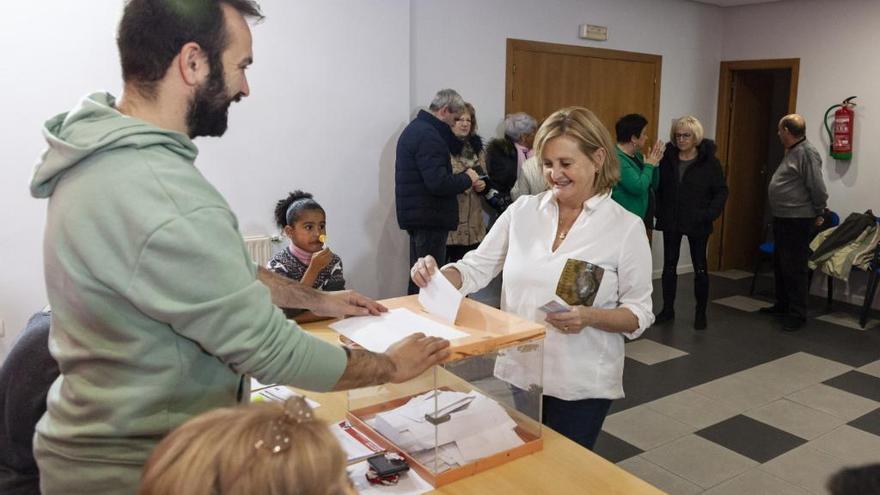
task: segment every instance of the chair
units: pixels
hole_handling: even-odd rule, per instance
[[[36,424],[46,410],[46,399],[49,388],[59,374],[58,365],[49,353],[48,340],[50,325],[50,314],[44,311],[34,315],[20,335],[0,368],[0,446],[0,493],[7,495],[39,495],[39,473],[32,451],[32,443]]]
[[[865,328],[873,300],[876,294],[877,287],[880,282],[880,243],[874,247],[873,256],[867,267],[868,279],[866,286],[865,296],[859,320],[860,327]],[[829,276],[827,290],[827,307],[830,312],[832,302],[833,286],[833,277]],[[880,227],[880,217],[875,217],[879,229]],[[854,269],[862,270],[855,266]]]
[[[873,257],[868,267],[868,271],[869,275],[866,287],[866,293],[859,321],[861,327],[865,328],[873,300],[876,294],[877,287],[880,282],[880,243],[875,247]],[[878,217],[878,224],[880,224],[880,217]]]
[[[749,293],[750,297],[754,294],[756,288],[757,280],[760,268],[764,261],[768,258],[771,260],[775,251],[775,244],[773,240],[762,243],[758,248],[758,254],[756,257],[756,261]],[[766,238],[767,234],[768,226],[766,226],[761,238]]]
[[[759,271],[763,261],[769,257],[771,260],[775,251],[775,243],[771,240],[763,243],[759,246],[749,294],[750,296],[754,294],[756,287]],[[825,215],[828,224],[815,234],[823,230],[838,226],[840,222],[840,217],[835,211],[828,211]],[[830,311],[832,303],[833,283],[831,277],[828,277],[827,287],[826,308]],[[808,276],[808,287],[811,286],[813,272],[811,269]],[[768,224],[765,228],[762,238],[767,238]]]
[[[875,247],[873,257],[868,267],[868,280],[866,286],[866,292],[859,322],[861,327],[865,328],[873,300],[876,294],[877,287],[880,282],[880,243]],[[878,217],[878,223],[880,223],[880,217]]]

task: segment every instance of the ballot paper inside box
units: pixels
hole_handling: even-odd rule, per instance
[[[348,421],[384,448],[402,453],[413,469],[434,486],[438,487],[540,450],[542,446],[540,407],[541,402],[544,332],[543,326],[465,298],[453,328],[467,333],[469,337],[452,341],[452,356],[445,363],[433,367],[421,376],[408,382],[354,390],[348,393]],[[412,311],[422,312],[414,295],[381,302],[390,308],[406,308]]]

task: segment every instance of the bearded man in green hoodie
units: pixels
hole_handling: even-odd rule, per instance
[[[37,426],[34,450],[40,471],[42,494],[135,494],[143,464],[158,441],[171,430],[198,413],[248,400],[248,374],[265,383],[289,384],[318,391],[337,390],[411,379],[448,356],[448,341],[418,334],[403,340],[381,354],[331,345],[311,336],[287,320],[276,305],[305,308],[327,316],[377,314],[386,308],[356,293],[327,296],[255,266],[248,255],[229,205],[193,164],[198,151],[191,138],[223,135],[229,106],[250,94],[245,71],[252,62],[251,34],[247,18],[262,18],[258,7],[252,0],[130,0],[126,5],[117,35],[125,89],[118,100],[105,92],[86,96],[74,109],[48,120],[43,131],[49,145],[33,174],[32,196],[49,199],[44,249],[47,292],[53,310],[50,349],[62,372],[49,391],[46,413]]]

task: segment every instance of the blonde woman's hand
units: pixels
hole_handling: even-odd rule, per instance
[[[583,328],[590,325],[591,319],[590,317],[595,308],[583,306],[574,306],[570,311],[555,313],[549,313],[545,321],[563,333],[570,334],[576,334],[583,330]]]
[[[474,183],[472,187],[475,191],[479,193],[483,191],[486,187],[486,185],[485,181],[481,179]]]
[[[431,277],[439,270],[435,259],[430,255],[418,259],[411,269],[411,278],[415,285],[421,288],[426,287]]]

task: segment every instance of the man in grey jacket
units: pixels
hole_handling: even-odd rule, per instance
[[[808,267],[810,233],[813,227],[821,225],[828,195],[822,176],[822,160],[815,147],[806,140],[804,118],[797,114],[791,114],[782,118],[778,125],[778,135],[787,152],[770,180],[768,191],[769,203],[773,218],[773,229],[775,245],[774,262],[777,301],[772,307],[766,308],[762,312],[784,316],[783,331],[798,331],[805,323],[808,292]]]

